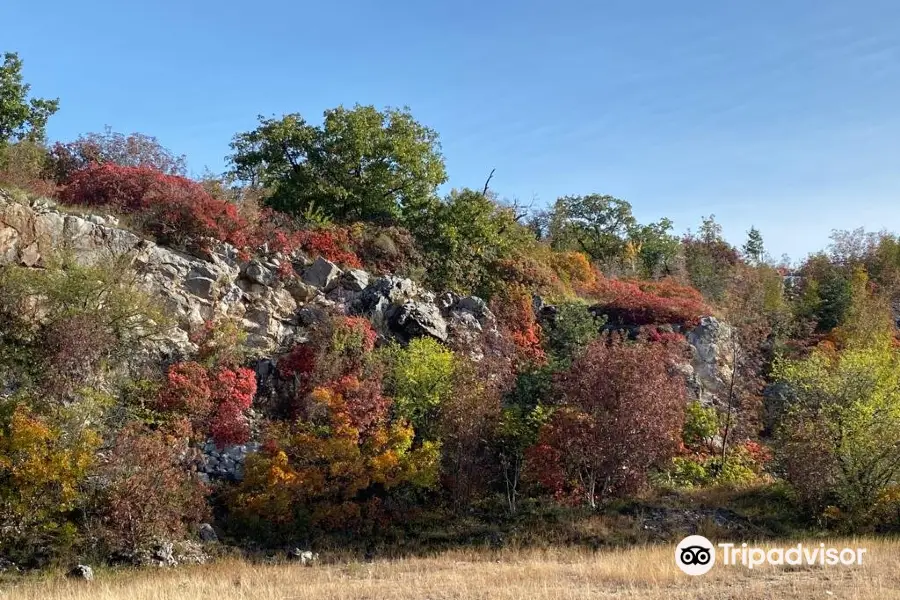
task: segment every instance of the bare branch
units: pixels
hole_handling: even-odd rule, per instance
[[[489,184],[494,174],[496,169],[494,168],[493,168],[490,173],[484,185],[482,193],[483,196],[486,196],[489,188]]]

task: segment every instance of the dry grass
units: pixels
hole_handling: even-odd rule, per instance
[[[486,552],[450,552],[434,557],[366,563],[345,563],[305,568],[295,564],[263,565],[237,561],[174,570],[101,572],[93,582],[70,581],[61,576],[23,581],[3,587],[0,597],[19,600],[126,600],[192,600],[202,598],[221,600],[254,599],[303,600],[482,599],[519,600],[608,598],[744,600],[778,598],[849,598],[868,600],[900,597],[900,541],[846,540],[833,543],[837,546],[867,547],[866,564],[859,566],[748,569],[716,566],[710,574],[692,578],[682,574],[674,567],[672,546],[657,546],[614,551],[589,552],[571,549]]]

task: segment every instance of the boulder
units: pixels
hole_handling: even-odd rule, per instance
[[[94,581],[94,576],[93,570],[89,565],[78,564],[67,572],[67,577],[87,581]]]
[[[302,282],[317,288],[329,291],[338,284],[338,278],[342,275],[342,271],[334,263],[319,257],[307,268],[303,271]]]
[[[363,270],[357,269],[349,269],[342,274],[340,286],[352,292],[361,292],[369,285],[369,274]]]
[[[205,543],[213,543],[218,542],[218,537],[213,527],[208,523],[204,523],[199,526],[198,534],[199,538]]]
[[[388,325],[402,341],[407,342],[415,337],[430,336],[445,343],[448,339],[447,330],[447,324],[437,305],[410,301],[395,309],[389,316]]]

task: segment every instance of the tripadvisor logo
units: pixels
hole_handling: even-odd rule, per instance
[[[863,564],[863,556],[868,550],[864,548],[843,548],[827,547],[823,542],[813,547],[799,543],[788,548],[779,547],[769,548],[754,547],[747,544],[720,543],[715,545],[703,536],[694,535],[684,538],[675,548],[675,564],[685,573],[693,576],[706,574],[717,562],[717,549],[722,564],[726,566],[741,566],[751,569],[764,565],[787,565],[850,566]]]
[[[712,543],[705,537],[698,535],[693,535],[685,538],[678,544],[675,550],[675,563],[685,573],[693,576],[706,574],[716,563],[716,552]]]

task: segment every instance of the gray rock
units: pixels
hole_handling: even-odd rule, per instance
[[[470,312],[478,318],[483,317],[488,310],[487,303],[481,298],[474,296],[469,296],[460,299],[453,308],[459,310]]]
[[[369,285],[369,276],[367,272],[359,269],[350,269],[345,271],[341,278],[341,287],[342,287],[353,292],[361,292]]]
[[[94,576],[93,570],[89,565],[78,564],[67,572],[67,577],[87,581],[94,581]]]
[[[196,296],[210,301],[213,297],[215,289],[215,281],[211,279],[203,277],[195,277],[187,280],[184,283],[185,289]]]
[[[310,266],[304,270],[302,277],[302,281],[307,284],[323,290],[330,291],[338,282],[338,278],[342,275],[342,271],[333,263],[320,257]]]
[[[304,566],[310,566],[319,560],[319,554],[308,550],[305,551],[298,548],[294,548],[287,553],[288,560],[297,561]]]
[[[447,342],[447,324],[437,305],[413,302],[407,302],[396,310],[390,318],[389,325],[405,342],[415,337],[430,336],[443,342]]]
[[[256,260],[251,260],[244,269],[242,275],[246,279],[262,286],[270,286],[274,284],[276,280],[276,275],[273,270],[265,266]]]
[[[209,523],[204,523],[200,525],[198,533],[199,537],[203,542],[207,543],[211,543],[218,542],[218,537],[214,529]]]

